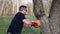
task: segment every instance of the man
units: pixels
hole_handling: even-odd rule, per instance
[[[27,13],[27,7],[23,5],[19,7],[19,11],[14,17],[12,20],[12,21],[8,29],[8,30],[7,34],[21,34],[21,32],[24,24],[24,27],[28,27],[31,26],[31,22],[25,18],[25,16]]]

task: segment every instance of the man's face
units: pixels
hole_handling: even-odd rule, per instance
[[[27,13],[27,9],[23,10],[24,14],[26,15]]]

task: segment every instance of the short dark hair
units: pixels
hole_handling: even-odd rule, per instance
[[[21,11],[27,8],[27,6],[23,5],[19,7],[19,11]]]

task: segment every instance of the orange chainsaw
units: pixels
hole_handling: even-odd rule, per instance
[[[40,27],[41,25],[39,20],[34,20],[32,24],[32,26],[36,27]]]

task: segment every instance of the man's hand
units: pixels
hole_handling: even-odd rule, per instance
[[[23,20],[24,24],[23,26],[26,27],[31,27],[32,23],[32,22],[26,19]]]

